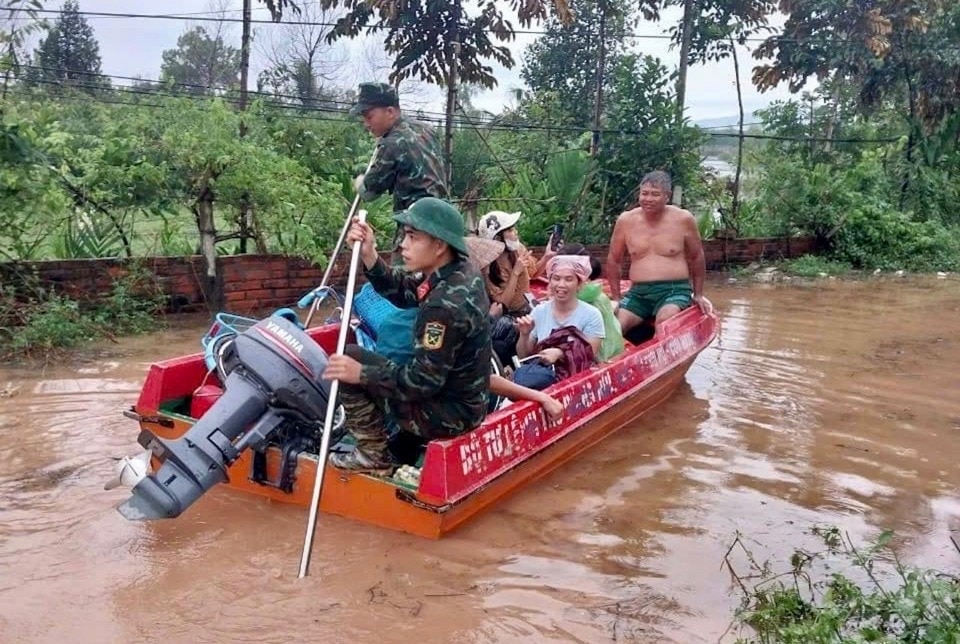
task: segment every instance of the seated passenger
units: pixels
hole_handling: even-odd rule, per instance
[[[578,299],[577,294],[580,287],[590,275],[591,269],[589,260],[583,256],[559,255],[550,260],[547,267],[549,300],[536,306],[530,315],[517,319],[519,335],[517,350],[521,359],[537,354],[538,362],[547,365],[556,365],[564,361],[564,374],[572,375],[583,368],[583,364],[572,364],[566,352],[552,341],[559,335],[570,333],[583,340],[591,363],[600,348],[605,332],[602,316],[596,308]],[[527,385],[539,389],[543,382]],[[573,357],[582,359],[582,354]]]
[[[620,215],[613,230],[607,262],[607,274],[613,299],[620,301],[617,315],[625,334],[646,320],[653,319],[657,325],[696,303],[705,314],[712,312],[712,305],[703,295],[705,272],[704,253],[696,221],[690,212],[669,204],[672,188],[671,176],[661,170],[645,175],[640,184],[637,207]],[[621,263],[625,256],[629,259],[629,275],[632,286],[622,298],[620,285]]]
[[[404,314],[408,311],[419,314],[418,309],[401,309],[392,309],[380,322],[375,351],[399,366],[407,365],[413,358],[415,353],[415,319],[408,319]],[[562,418],[564,410],[563,405],[556,399],[548,395],[511,382],[503,377],[490,375],[489,389],[494,395],[508,398],[512,400],[528,400],[541,403],[550,422],[557,422]],[[469,253],[468,263],[478,271],[495,259],[502,249],[503,243],[471,236],[463,239]],[[365,296],[371,300],[365,305],[375,311],[387,302],[379,303],[375,301],[383,297],[374,290]],[[355,310],[362,315],[361,307],[355,305]],[[368,284],[361,292],[365,292],[373,284]]]
[[[521,214],[520,212],[510,213],[492,211],[481,218],[478,224],[478,233],[481,238],[499,241],[505,245],[499,257],[482,271],[487,291],[491,301],[491,314],[496,318],[504,315],[514,318],[528,314],[531,309],[527,294],[529,290],[531,272],[536,270],[536,260],[520,241],[516,226]]]
[[[396,465],[389,453],[385,418],[388,413],[401,430],[428,439],[457,436],[478,427],[486,414],[491,360],[490,329],[487,314],[490,305],[480,276],[466,260],[468,252],[463,236],[463,217],[450,203],[428,196],[393,217],[404,229],[400,249],[406,270],[387,267],[377,254],[374,231],[368,224],[355,221],[347,236],[348,243],[361,242],[361,255],[367,278],[378,292],[400,308],[417,308],[414,354],[409,364],[401,365],[355,345],[348,346],[344,355],[331,355],[323,377],[341,381],[340,399],[346,413],[349,430],[357,442],[355,451],[331,456],[331,464],[343,469],[389,475]]]
[[[577,255],[587,257],[591,265],[591,272],[587,282],[578,290],[578,298],[598,309],[603,317],[605,336],[597,353],[596,358],[598,362],[607,362],[624,351],[625,346],[620,324],[610,299],[603,290],[603,284],[599,280],[602,275],[602,266],[600,261],[591,256],[588,249],[581,244],[574,243],[566,245],[561,249],[562,254]]]

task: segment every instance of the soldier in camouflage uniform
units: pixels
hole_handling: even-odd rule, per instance
[[[358,103],[350,110],[353,115],[363,115],[364,127],[379,139],[375,162],[367,173],[356,178],[355,186],[362,198],[369,201],[387,192],[393,193],[394,213],[402,212],[423,197],[448,198],[441,145],[432,127],[402,117],[397,94],[393,87],[384,83],[364,83],[359,86]]]
[[[399,249],[405,267],[391,269],[378,257],[372,227],[356,221],[347,236],[348,242],[362,241],[361,254],[368,280],[378,292],[400,308],[418,308],[413,359],[403,366],[352,344],[343,355],[331,356],[324,378],[341,380],[340,399],[346,413],[347,425],[358,446],[352,453],[332,455],[331,462],[342,469],[387,474],[396,466],[388,452],[385,417],[388,413],[402,430],[429,439],[456,436],[479,426],[485,416],[490,375],[491,346],[488,316],[489,302],[482,276],[467,260],[468,250],[463,235],[463,217],[450,203],[428,196],[394,217],[404,234]]]

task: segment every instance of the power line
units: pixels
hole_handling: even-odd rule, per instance
[[[178,12],[178,14],[170,14],[176,16],[216,16],[229,13],[238,14],[243,12],[242,8],[238,9],[209,10],[198,12]],[[321,1],[317,1],[313,2],[300,2],[299,5],[301,7],[321,5]],[[254,7],[250,10],[256,12],[269,11],[269,7]]]
[[[172,88],[181,87],[227,93],[238,91],[237,88],[213,85],[207,85],[123,75],[100,73],[95,75],[90,72],[57,67],[25,64],[21,67],[58,73],[79,74],[86,76],[100,76],[108,78],[153,84],[163,88]],[[326,108],[318,106],[300,105],[266,102],[270,105],[287,109],[317,110],[338,113],[348,111],[334,108]],[[120,85],[116,85],[111,88],[121,91],[126,90],[175,97],[183,97],[186,95],[166,92],[153,88],[136,88]],[[299,95],[250,90],[249,94],[266,98],[289,99],[304,101],[304,97]],[[441,112],[426,110],[412,110],[424,120],[441,121],[446,115]],[[476,121],[464,113],[463,120],[469,127],[484,126],[497,126],[495,122],[488,120]],[[353,106],[352,102],[328,98],[306,99],[318,103],[328,103],[334,105]],[[730,129],[738,127],[737,125],[719,125],[715,126],[696,126],[701,130]],[[722,132],[710,135],[737,137],[737,132],[725,133]],[[761,122],[744,123],[744,127],[763,125]],[[542,122],[530,125],[538,126],[557,125]],[[98,86],[92,86],[91,89],[104,89]],[[584,130],[594,126],[583,125]],[[45,84],[58,84],[47,80]],[[197,98],[209,98],[209,96],[197,96]],[[573,126],[579,130],[581,126]],[[458,118],[457,123],[461,122]]]
[[[150,108],[169,109],[171,105],[139,101],[135,102],[119,100],[111,97],[83,95],[72,95],[57,95],[58,100],[88,103],[92,102],[109,105],[118,105],[142,108]],[[502,160],[510,165],[518,166],[525,161],[547,160],[546,158],[575,151],[570,149],[563,149],[529,155],[519,155],[508,157]],[[337,118],[329,118],[310,116],[303,114],[287,114],[283,117],[295,120],[320,121],[337,123],[343,125],[348,125],[347,121]],[[193,100],[210,100],[212,97],[176,95],[157,93],[159,97]],[[26,98],[36,98],[31,92],[18,88],[8,89],[8,95],[19,96]],[[59,86],[75,87],[79,86],[94,89],[104,89],[100,86],[85,86],[77,84],[64,84],[54,81],[41,81],[36,82],[50,85]],[[473,169],[486,164],[482,162],[464,163],[460,167]]]
[[[94,18],[107,19],[150,19],[192,21],[196,22],[243,23],[242,18],[208,17],[198,14],[152,14],[88,11],[76,11],[78,15]],[[332,27],[336,27],[338,22],[302,21],[276,22],[272,20],[252,19],[250,24]],[[673,36],[666,34],[643,34],[628,32],[610,33],[611,38],[628,38],[642,40],[673,40]],[[790,38],[783,36],[771,36],[767,38],[745,38],[742,42],[765,42],[772,38],[787,42],[810,43],[809,39]],[[547,35],[555,32],[543,30],[515,29],[509,33],[528,35]],[[851,39],[832,39],[828,40],[817,40],[818,44],[832,44],[858,42]],[[65,10],[35,9],[34,13],[60,15],[64,14]],[[363,26],[359,28],[369,31],[388,29],[391,27],[381,24]],[[506,33],[505,30],[487,28],[481,31],[488,33]]]
[[[219,85],[207,85],[160,79],[147,78],[140,76],[128,76],[104,73],[94,74],[88,71],[28,64],[23,64],[21,67],[52,72],[54,73],[77,74],[85,76],[101,76],[107,78],[153,84],[159,87],[172,88],[181,87],[227,93],[239,91],[237,87],[231,87]],[[302,101],[306,98],[300,95],[264,91],[249,90],[249,94],[270,98],[289,99]],[[321,103],[327,103],[352,107],[354,103],[330,98],[309,99],[305,100]],[[444,113],[428,110],[411,110],[419,114],[428,114],[441,118]],[[304,105],[304,109],[310,108]]]
[[[205,100],[211,96],[189,94],[180,94],[153,88],[137,88],[115,84],[110,89],[94,83],[85,84],[76,79],[69,79],[65,81],[43,79],[35,82],[50,85],[67,85],[101,91],[111,90],[138,94],[167,96],[173,98],[187,98]],[[548,122],[531,123],[523,122],[509,123],[486,120],[479,123],[486,129],[499,130],[545,129],[574,132],[581,132],[593,126],[562,125]],[[95,75],[108,78],[153,83],[161,87],[172,88],[180,86],[228,93],[236,91],[236,88],[174,82],[100,73]],[[264,104],[281,109],[288,109],[309,112],[322,112],[346,115],[352,102],[332,100],[320,100],[322,102],[345,106],[344,108],[317,106],[295,105],[264,100]],[[445,120],[445,113],[421,110],[413,110],[418,119],[439,124]],[[24,67],[57,73],[78,74],[86,76],[96,76],[90,72],[63,68],[30,65]],[[263,92],[250,92],[265,98],[282,97],[303,100],[301,96]],[[453,122],[458,126],[468,125],[474,126],[472,119],[467,121],[457,118]],[[229,102],[236,102],[227,96],[218,96]],[[608,132],[626,132],[623,130],[602,130]]]
[[[747,134],[712,132],[704,132],[708,137],[738,138],[798,142],[819,142],[872,144],[893,143],[901,140],[895,137],[873,139],[859,138],[795,137],[764,134]],[[122,93],[180,99],[207,101],[213,97],[208,96],[175,94],[153,90],[141,90],[134,88],[122,87],[106,88],[100,85],[77,82],[64,82],[39,79],[33,82],[60,87],[88,89],[103,92],[117,91]],[[543,124],[520,123],[516,124],[502,123],[485,124],[485,129],[505,132],[532,131],[585,133],[593,130],[591,127],[563,126]],[[343,116],[347,115],[347,110],[336,108],[307,108],[295,105],[263,101],[266,107],[283,110],[296,110],[299,114],[289,118],[347,123],[344,118],[309,116],[303,113],[322,113]],[[638,136],[646,134],[646,130],[603,128],[602,133],[626,136]],[[215,97],[228,103],[235,103],[236,99],[225,97]],[[466,123],[457,121],[457,126],[463,128]],[[88,100],[98,100],[98,97],[83,97]],[[155,104],[150,107],[168,107]],[[141,103],[130,103],[138,107]],[[437,123],[443,119],[432,119]]]
[[[77,11],[78,15],[94,18],[128,18],[174,20],[202,22],[217,22],[240,23],[244,22],[241,18],[207,17],[186,14],[150,14],[107,12]],[[337,27],[337,22],[303,21],[276,22],[272,20],[252,19],[250,24],[304,26]],[[618,36],[624,37],[658,39],[670,39],[669,35],[657,34],[646,35],[625,33]],[[550,32],[540,30],[512,30],[513,34],[545,35]],[[59,15],[66,13],[62,10],[42,9],[35,9],[35,13]],[[382,25],[365,25],[363,29],[370,31],[389,28]],[[483,29],[488,33],[503,33],[505,30],[491,29]]]

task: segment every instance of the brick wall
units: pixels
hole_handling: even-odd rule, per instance
[[[59,292],[81,301],[90,301],[110,292],[114,280],[135,267],[141,267],[154,275],[158,287],[169,296],[171,312],[203,311],[206,307],[200,279],[203,273],[202,259],[198,256],[144,258],[132,260],[115,259],[67,260],[0,264],[0,284],[17,284],[23,274],[34,274],[42,283],[52,286]],[[276,255],[221,256],[219,266],[225,297],[225,309],[240,315],[295,303],[306,291],[320,284],[324,269],[300,259]],[[814,251],[813,238],[759,238],[753,239],[710,240],[704,243],[707,267],[714,270],[728,265],[745,264],[759,260],[797,257]],[[336,286],[342,287],[346,283],[347,257],[343,256],[333,271],[331,281]],[[590,246],[592,252],[598,259],[605,260],[607,245]],[[542,249],[533,249],[538,255]]]
[[[732,265],[744,265],[761,260],[774,260],[794,258],[813,253],[816,249],[814,237],[796,237],[794,238],[751,238],[729,239],[711,239],[703,242],[707,270],[720,270]],[[609,245],[592,245],[588,247],[592,255],[605,263]],[[622,267],[624,279],[626,278],[629,265],[625,260]]]

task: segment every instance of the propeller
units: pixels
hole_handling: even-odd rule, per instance
[[[104,490],[110,490],[122,485],[129,488],[132,488],[145,478],[150,471],[150,463],[152,453],[150,449],[143,450],[143,452],[133,456],[129,456],[119,459],[115,467],[115,477],[109,481],[104,486]]]

